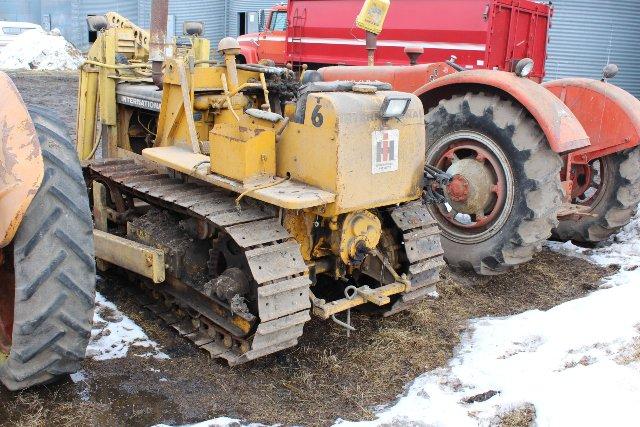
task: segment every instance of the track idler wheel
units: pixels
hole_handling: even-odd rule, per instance
[[[227,269],[219,276],[213,279],[206,284],[204,290],[209,297],[213,298],[217,298],[228,303],[233,313],[247,315],[251,313],[247,304],[247,300],[251,298],[250,295],[252,287],[249,279],[245,273],[239,268],[232,267]]]

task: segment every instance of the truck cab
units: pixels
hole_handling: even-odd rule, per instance
[[[279,64],[284,64],[286,61],[286,45],[288,21],[286,5],[276,5],[270,12],[266,22],[265,28],[262,32],[243,35],[238,38],[241,48],[240,62],[251,63],[257,63],[261,60],[266,59],[272,60]]]

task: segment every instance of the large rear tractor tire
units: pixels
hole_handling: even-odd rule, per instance
[[[474,271],[481,275],[501,274],[513,267],[531,260],[557,225],[557,213],[561,205],[563,193],[560,181],[561,158],[549,146],[545,136],[537,123],[523,107],[501,97],[480,93],[468,93],[443,100],[426,114],[427,139],[426,162],[453,175],[454,179],[443,191],[448,202],[441,204],[431,204],[429,209],[441,228],[445,259],[450,266]]]
[[[15,284],[11,294],[6,288],[0,298],[6,301],[14,300],[13,307],[4,307],[2,315],[6,319],[8,311],[13,310],[12,334],[5,333],[5,354],[0,356],[0,380],[9,390],[17,390],[53,381],[60,376],[77,371],[85,354],[92,327],[95,291],[95,266],[92,233],[93,226],[86,189],[76,152],[63,127],[46,111],[34,107],[29,109],[40,141],[45,169],[43,182],[28,209],[13,242],[13,272],[5,265],[5,277],[12,276],[10,282]]]
[[[554,238],[565,241],[571,240],[575,242],[584,244],[601,242],[613,235],[630,222],[640,203],[640,146],[597,159],[576,171],[576,183],[577,191],[573,193],[572,203],[589,207],[588,215],[575,218],[562,219],[554,233]]]

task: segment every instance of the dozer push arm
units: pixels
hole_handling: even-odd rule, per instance
[[[104,137],[106,146],[102,149],[109,155],[115,155],[115,149],[118,145],[117,82],[151,83],[152,79],[150,56],[150,32],[140,28],[124,17],[109,11],[101,22],[105,27],[99,31],[98,36],[88,53],[87,60],[81,68],[81,72],[78,97],[78,114],[77,118],[78,140],[77,149],[80,158],[84,160],[93,157],[100,138],[97,134],[97,122],[101,125],[100,135]],[[181,49],[188,50],[185,54],[193,57],[196,68],[208,67],[210,44],[208,40],[197,36],[190,36],[190,43],[186,47],[173,45],[172,50]]]
[[[106,28],[100,31],[96,40],[89,50],[86,61],[81,68],[78,98],[77,120],[78,138],[77,149],[80,158],[84,160],[93,156],[97,145],[96,124],[98,119],[101,125],[112,127],[107,135],[115,135],[117,130],[116,89],[116,84],[119,79],[136,80],[141,81],[150,77],[148,61],[149,51],[149,33],[117,13],[110,12],[105,15],[106,23]]]

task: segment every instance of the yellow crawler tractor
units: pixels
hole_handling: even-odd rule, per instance
[[[6,74],[0,72],[0,203],[0,380],[8,389],[15,390],[51,381],[60,375],[75,372],[84,356],[91,331],[94,305],[95,269],[91,214],[85,185],[76,152],[63,127],[49,112],[36,107],[26,107],[12,82]]]
[[[432,295],[443,261],[438,227],[422,202],[425,140],[422,104],[416,96],[391,90],[390,85],[377,82],[337,82],[302,85],[289,69],[235,63],[240,48],[234,39],[221,39],[217,49],[221,61],[210,60],[210,47],[198,24],[185,25],[185,36],[166,44],[167,0],[154,0],[151,31],[147,32],[115,13],[89,22],[99,33],[81,73],[78,112],[78,153],[85,162],[84,172],[92,198],[96,255],[100,269],[122,269],[134,273],[148,296],[139,298],[143,304],[196,345],[233,366],[295,345],[311,315],[333,320],[350,331],[349,310],[358,307],[388,316]]]

